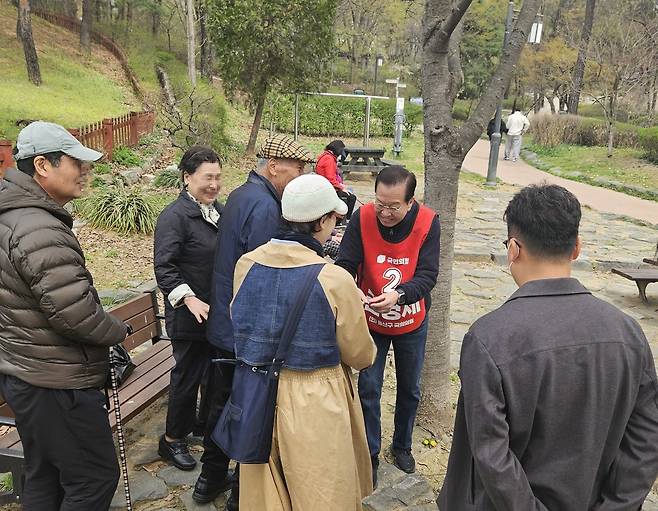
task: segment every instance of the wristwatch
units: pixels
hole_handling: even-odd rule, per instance
[[[404,290],[404,289],[398,288],[394,289],[398,292],[399,296],[397,301],[397,305],[405,305],[406,303],[406,294]]]

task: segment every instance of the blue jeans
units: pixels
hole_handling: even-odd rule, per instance
[[[358,389],[364,416],[368,443],[371,456],[378,456],[381,448],[381,408],[380,404],[387,353],[392,343],[394,351],[397,387],[392,448],[404,450],[411,450],[413,428],[420,399],[420,379],[424,360],[427,331],[427,318],[416,331],[402,335],[392,336],[370,332],[377,347],[377,355],[373,366],[360,372]]]

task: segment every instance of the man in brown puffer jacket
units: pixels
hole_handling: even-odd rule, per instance
[[[18,135],[16,159],[18,169],[9,169],[0,183],[0,390],[14,412],[25,455],[24,511],[96,511],[108,509],[118,481],[119,472],[102,389],[108,373],[109,347],[125,340],[127,326],[103,310],[78,241],[72,231],[73,219],[62,206],[82,194],[91,161],[99,160],[102,154],[85,147],[60,126],[39,121],[29,125]]]

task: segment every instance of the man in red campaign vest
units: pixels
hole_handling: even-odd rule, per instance
[[[415,461],[411,453],[412,434],[420,396],[420,378],[424,360],[430,292],[436,283],[439,265],[440,227],[437,213],[414,200],[416,181],[414,174],[400,166],[388,166],[378,174],[375,184],[375,201],[360,208],[351,218],[342,241],[336,264],[346,269],[355,277],[360,290],[371,334],[377,346],[377,357],[372,367],[361,372],[359,378],[359,393],[362,405],[373,469],[373,478],[376,485],[381,443],[381,423],[380,402],[387,354],[392,344],[395,358],[397,390],[393,440],[391,450],[396,466],[408,473],[415,472]]]

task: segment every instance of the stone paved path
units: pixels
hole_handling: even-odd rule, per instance
[[[658,203],[634,197],[611,190],[561,178],[539,170],[527,164],[521,160],[514,162],[502,160],[503,151],[501,151],[497,169],[497,176],[505,182],[522,186],[546,181],[564,186],[577,196],[582,203],[600,211],[624,215],[658,225]],[[476,142],[464,161],[463,168],[486,177],[488,164],[489,150],[489,142],[481,139]]]

